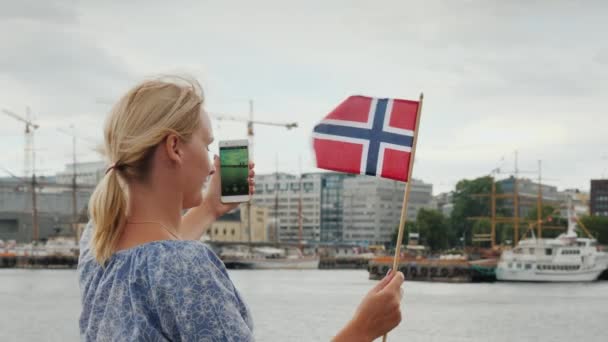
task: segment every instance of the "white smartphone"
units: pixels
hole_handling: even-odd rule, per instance
[[[246,202],[250,200],[248,179],[249,171],[249,157],[248,140],[245,139],[241,140],[228,140],[219,142],[220,153],[221,187],[221,201],[224,203],[233,203]]]

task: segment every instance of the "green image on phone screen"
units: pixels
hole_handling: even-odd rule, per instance
[[[233,147],[220,147],[221,181],[222,192],[222,196],[234,196],[249,195],[248,183],[247,180],[249,171],[248,162],[248,150],[246,146],[237,146]]]

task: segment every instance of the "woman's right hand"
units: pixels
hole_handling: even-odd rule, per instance
[[[404,279],[403,273],[391,271],[385,278],[373,287],[363,299],[356,312],[353,318],[348,324],[333,340],[333,342],[350,341],[361,341],[369,342],[387,333],[396,327],[401,321],[401,302],[402,296],[401,289]]]

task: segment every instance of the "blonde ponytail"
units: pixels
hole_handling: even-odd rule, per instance
[[[175,134],[187,141],[199,126],[203,101],[202,92],[197,82],[182,78],[163,78],[144,82],[130,90],[115,106],[109,116],[104,129],[104,153],[112,164],[101,181],[97,186],[89,202],[89,212],[95,228],[91,244],[92,250],[98,263],[104,265],[113,254],[124,227],[128,213],[128,183],[132,181],[145,182],[149,172],[150,164],[155,148],[169,134]]]
[[[109,259],[117,242],[121,235],[123,226],[125,222],[127,209],[127,201],[125,193],[118,178],[117,170],[110,168],[99,184],[96,188],[89,202],[90,214],[96,226],[92,241],[96,259],[102,265]]]

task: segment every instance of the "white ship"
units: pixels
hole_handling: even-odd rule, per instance
[[[231,268],[236,269],[240,268],[249,269],[318,269],[319,263],[319,257],[312,255],[310,256],[302,255],[299,249],[290,250],[291,254],[288,253],[283,249],[268,247],[259,247],[248,250],[243,248],[229,249],[225,249],[220,253],[220,257],[223,261],[227,268]]]
[[[596,240],[591,238],[579,238],[576,233],[576,219],[571,208],[568,212],[569,223],[567,232],[554,239],[534,238],[521,240],[513,250],[503,252],[496,269],[496,278],[500,281],[553,282],[580,282],[596,280],[602,272],[608,268],[608,254],[599,250]]]

